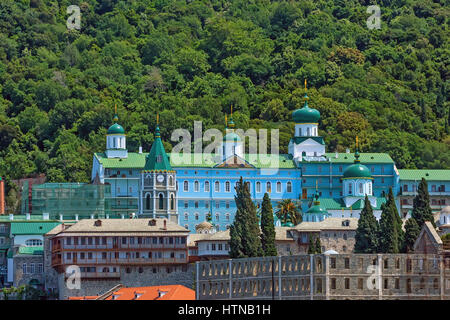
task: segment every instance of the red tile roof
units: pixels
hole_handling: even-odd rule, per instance
[[[165,286],[139,287],[122,288],[116,291],[111,295],[104,300],[195,300],[195,291],[186,287],[182,285],[167,285]],[[97,298],[97,296],[88,296],[84,297],[69,297],[69,300],[93,300]]]

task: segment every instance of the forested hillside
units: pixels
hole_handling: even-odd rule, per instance
[[[388,152],[400,168],[450,168],[450,154],[448,85],[450,56],[448,26],[450,9],[446,0],[377,0],[381,8],[381,30],[368,30],[366,7],[376,1],[338,0],[277,1],[261,0],[127,0],[0,0],[0,175],[15,179],[39,173],[46,173],[49,181],[88,181],[93,152],[104,151],[106,130],[112,123],[115,103],[118,107],[120,122],[126,130],[129,151],[136,151],[141,144],[147,152],[152,144],[156,113],[160,113],[162,135],[166,148],[170,151],[170,134],[176,128],[193,128],[193,120],[202,120],[204,130],[212,127],[223,129],[225,115],[234,104],[234,120],[239,128],[280,128],[280,146],[285,153],[293,132],[292,111],[303,105],[303,80],[308,79],[310,106],[318,109],[322,115],[319,134],[324,136],[329,152],[353,148],[355,136],[359,134],[363,152]],[[68,6],[74,4],[81,8],[81,30],[67,30]]]

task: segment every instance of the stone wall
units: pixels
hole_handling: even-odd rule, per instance
[[[17,287],[23,285],[28,285],[31,280],[34,279],[38,280],[42,285],[44,282],[44,273],[38,273],[38,265],[43,263],[43,255],[17,255],[13,257],[14,263],[14,279],[13,286]],[[33,263],[35,264],[35,273],[24,273],[22,266],[25,262],[28,266]]]
[[[66,284],[66,279],[65,274],[62,273],[58,275],[58,279],[59,299],[66,299],[70,296],[93,296],[101,294],[107,291],[120,283],[126,287],[134,287],[153,286],[179,284],[194,289],[194,265],[190,264],[185,267],[177,267],[175,271],[168,273],[165,267],[120,267],[120,279],[81,279],[80,289],[69,289]],[[130,273],[126,273],[128,268],[130,269]],[[175,267],[171,266],[172,270]]]
[[[330,299],[450,299],[450,262],[441,255],[397,254],[365,254],[325,255],[305,255],[240,259],[208,261],[196,263],[196,284],[197,300],[217,299],[309,299],[313,300]]]

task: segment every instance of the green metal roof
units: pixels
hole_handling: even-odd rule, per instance
[[[432,170],[424,169],[420,170],[404,169],[400,169],[399,172],[400,180],[420,180],[424,178],[428,181],[450,181],[450,170]]]
[[[322,208],[326,208],[326,210],[350,210],[350,206],[349,208],[345,207],[345,205],[342,198],[320,198],[320,204]],[[364,199],[362,198],[358,200],[351,206],[351,209],[355,210],[359,210],[363,208],[364,206]],[[386,202],[386,198],[380,197],[381,198],[376,198],[376,205],[377,206],[372,209],[380,210],[381,209],[381,205]]]
[[[151,149],[149,153],[146,157],[146,161],[145,163],[144,170],[153,171],[171,171],[172,169],[170,162],[164,148],[162,141],[161,142],[159,127],[157,127],[155,133],[155,139],[152,145]]]
[[[384,153],[361,153],[359,158],[360,162],[365,164],[382,163],[386,163],[393,164],[394,162],[392,158],[388,154]],[[345,164],[354,163],[355,157],[353,153],[337,153],[338,157],[336,159],[336,153],[325,153],[325,157],[327,158],[327,162],[331,160],[331,163],[340,163]],[[301,162],[308,163],[323,163],[326,161],[308,161],[304,160]]]
[[[30,247],[22,246],[20,248],[19,246],[18,254],[29,255],[43,255],[44,249],[43,251],[43,246]]]
[[[311,139],[315,141],[320,144],[324,145],[325,143],[323,139],[323,137],[319,137],[313,136],[303,137],[304,136],[300,137],[296,137],[292,138],[295,144],[299,144],[309,139]]]
[[[222,163],[222,161],[213,159],[213,155],[205,154],[179,154],[167,153],[172,168],[187,167],[199,167],[212,168],[218,164]],[[123,159],[115,158],[108,159],[104,153],[95,153],[95,157],[97,158],[104,168],[130,168],[143,169],[145,165],[145,161],[146,153],[132,153],[128,152],[128,158]],[[272,156],[275,161],[272,162],[267,160],[267,155],[249,154],[244,155],[245,160],[256,168],[273,168],[288,169],[295,168],[295,165],[292,159],[292,156],[288,154],[281,154]]]
[[[61,223],[62,222],[46,221],[47,222],[41,221],[43,222],[11,222],[11,235],[42,235],[48,232]]]

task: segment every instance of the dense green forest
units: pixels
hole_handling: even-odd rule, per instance
[[[169,152],[171,132],[177,128],[193,128],[193,120],[202,120],[204,129],[213,128],[224,129],[224,116],[234,104],[234,120],[239,128],[280,128],[280,150],[286,153],[289,140],[293,133],[292,111],[303,105],[303,80],[308,79],[309,105],[322,113],[319,134],[324,135],[329,153],[353,147],[356,134],[360,137],[363,152],[388,152],[400,168],[450,168],[450,153],[448,85],[450,56],[448,29],[450,9],[446,0],[394,0],[390,1],[338,0],[275,1],[263,0],[128,0],[0,0],[0,175],[15,179],[39,173],[46,173],[49,181],[89,181],[93,152],[104,151],[106,130],[111,125],[116,103],[121,123],[127,132],[128,149],[135,152],[141,144],[147,152],[153,140],[156,112],[160,113],[162,137]],[[381,7],[381,29],[368,29],[365,22],[371,14],[366,12],[367,6],[376,3]],[[74,4],[81,8],[81,30],[67,30],[68,6]]]

